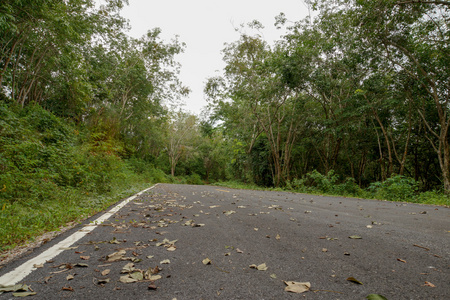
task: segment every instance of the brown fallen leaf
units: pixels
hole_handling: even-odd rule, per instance
[[[34,264],[33,267],[36,268],[43,268],[43,264]]]
[[[79,257],[83,260],[89,260],[90,258],[90,256],[81,256]]]
[[[303,293],[309,291],[311,286],[310,282],[300,282],[288,281],[284,281],[284,282],[287,286],[285,289],[286,292],[299,293]]]
[[[106,269],[102,271],[101,274],[103,276],[105,276],[109,274],[110,273],[110,269]]]
[[[425,280],[425,284],[422,286],[436,287],[435,285],[430,282],[426,281]]]
[[[245,253],[243,251],[238,248],[236,250],[237,253]]]
[[[10,285],[6,286],[0,285],[0,294],[4,292],[25,292],[31,289],[30,288],[28,285],[24,284],[18,284],[14,285]]]
[[[162,278],[162,276],[160,275],[153,275],[149,277],[150,282],[151,281],[155,281]]]
[[[113,240],[109,241],[110,244],[119,244],[122,242],[118,241],[114,236]]]
[[[63,287],[62,290],[69,291],[73,292],[75,290],[73,288],[69,286],[70,287]]]
[[[205,265],[210,265],[211,264],[211,260],[208,258],[204,258],[206,259],[202,260],[202,263]]]
[[[121,273],[129,273],[134,271],[135,270],[134,263],[127,263],[123,268],[121,271]]]
[[[115,252],[111,254],[106,257],[108,262],[112,262],[117,261],[123,260],[122,259],[126,253],[126,251],[125,250],[121,250],[117,252]]]
[[[352,283],[363,285],[363,283],[353,277],[349,277],[348,276],[347,281],[354,282]]]
[[[149,284],[148,289],[151,290],[156,290],[157,288],[157,287],[154,283],[150,283],[152,284]]]
[[[398,258],[397,257],[397,261],[399,261],[405,263],[406,263],[406,260],[405,260]]]
[[[137,282],[138,280],[134,278],[129,277],[129,275],[124,275],[126,276],[121,276],[119,280],[120,282],[125,283],[130,283]]]
[[[76,263],[76,264],[72,266],[77,267],[81,267],[82,268],[89,267],[87,264],[83,263]]]
[[[70,274],[68,276],[67,274],[66,280],[68,281],[74,279],[74,275]]]
[[[102,285],[110,282],[110,278],[105,278],[107,279],[98,279],[97,284]]]
[[[132,273],[131,272],[130,277],[137,280],[138,281],[140,281],[144,279],[144,275],[141,273],[143,272],[137,271]]]

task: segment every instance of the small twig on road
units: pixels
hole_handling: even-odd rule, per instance
[[[415,244],[413,246],[421,248],[427,250],[428,251],[431,249]]]
[[[212,265],[219,270],[226,273],[231,273],[228,271],[223,270],[211,262]]]

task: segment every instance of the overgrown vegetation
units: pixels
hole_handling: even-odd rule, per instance
[[[301,193],[360,198],[416,203],[446,206],[450,206],[450,197],[439,191],[418,192],[418,184],[412,179],[400,175],[396,175],[383,182],[374,182],[368,188],[364,189],[358,186],[353,178],[347,178],[341,181],[331,170],[327,175],[323,175],[315,170],[313,172],[307,173],[305,177],[301,179],[295,179],[291,182],[287,182],[283,188],[265,188],[251,184],[234,181],[227,181],[215,183],[215,185],[239,189],[248,189],[259,190],[263,189]]]
[[[122,159],[118,154],[119,149],[111,145],[101,144],[86,131],[79,131],[75,125],[67,123],[37,105],[31,105],[22,110],[2,103],[0,107],[0,180],[1,184],[0,195],[0,250],[8,249],[47,230],[56,230],[67,222],[85,218],[107,207],[121,198],[148,187],[152,182],[168,182],[169,178],[160,171],[141,161],[141,171],[136,170],[137,159],[131,160]]]
[[[430,195],[450,194],[450,32],[449,28],[450,5],[444,1],[352,0],[313,0],[304,2],[316,14],[303,20],[287,20],[284,14],[276,16],[276,26],[287,30],[287,34],[273,44],[269,44],[263,37],[264,26],[256,20],[242,28],[239,39],[225,46],[223,58],[226,64],[222,75],[210,78],[204,88],[210,103],[211,121],[219,124],[231,149],[232,161],[227,170],[234,180],[271,187],[290,187],[305,192],[362,195],[387,199],[423,201],[417,194],[426,192]]]

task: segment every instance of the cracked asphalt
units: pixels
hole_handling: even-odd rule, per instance
[[[37,299],[290,299],[365,299],[370,294],[379,294],[389,299],[448,299],[450,292],[450,208],[394,202],[308,195],[291,193],[228,189],[221,187],[159,184],[151,190],[135,198],[113,216],[59,255],[35,270],[20,282],[29,285],[36,295],[30,297]],[[0,269],[0,277],[73,233],[81,230],[98,215]],[[301,294],[286,292],[284,281],[310,282],[310,290]],[[248,267],[264,263],[268,266],[265,271]],[[13,299],[12,293],[2,293],[0,299]],[[207,257],[212,264],[202,263]],[[347,280],[352,277],[362,284]]]

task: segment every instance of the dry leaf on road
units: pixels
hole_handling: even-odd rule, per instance
[[[124,275],[126,276],[121,276],[119,280],[120,282],[125,283],[131,283],[136,282],[139,280],[129,277],[129,275]]]
[[[260,271],[266,271],[268,268],[265,263],[259,265],[253,264],[248,267],[256,269]]]
[[[110,269],[106,269],[102,271],[101,274],[103,276],[105,276],[109,274],[110,273]]]
[[[121,250],[117,252],[115,252],[111,254],[106,257],[108,262],[112,262],[122,260],[126,252],[125,250]]]
[[[430,282],[426,281],[425,282],[424,286],[435,287],[437,287],[435,285]]]
[[[287,286],[285,289],[286,292],[299,293],[303,293],[309,291],[311,286],[310,282],[300,282],[288,281],[284,281],[284,282]]]
[[[349,277],[348,276],[347,281],[354,282],[352,283],[363,285],[363,283],[353,277]]]
[[[351,239],[361,239],[363,238],[357,235],[353,235],[348,237]]]

